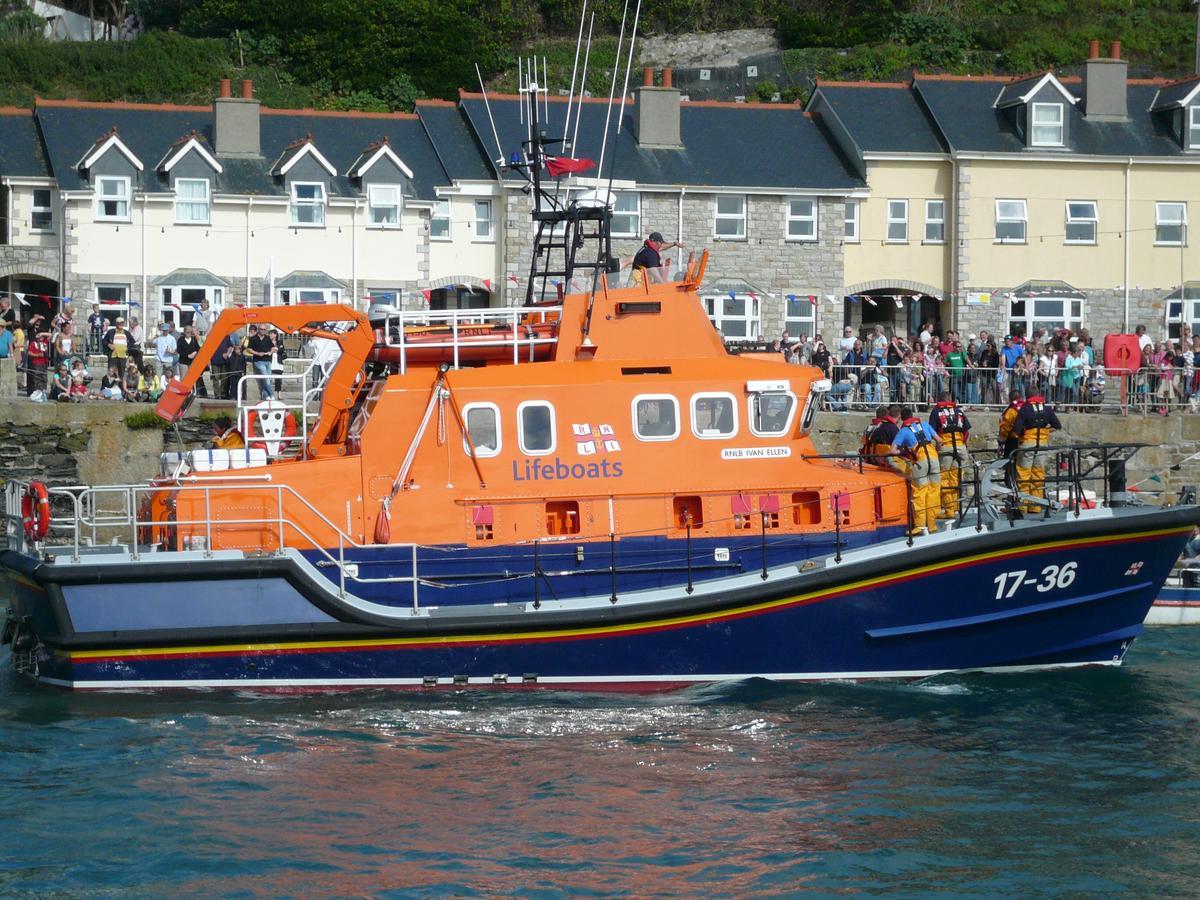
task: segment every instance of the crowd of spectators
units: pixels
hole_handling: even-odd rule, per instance
[[[787,331],[770,346],[792,363],[815,365],[832,381],[829,402],[832,409],[845,409],[852,405],[874,406],[885,401],[928,407],[946,390],[963,406],[1004,406],[1013,390],[1023,397],[1037,392],[1062,409],[1101,407],[1114,380],[1103,365],[1102,350],[1087,330],[1037,328],[1027,337],[1021,334],[995,336],[984,330],[964,336],[951,329],[940,335],[932,322],[926,322],[916,336],[888,335],[882,325],[865,328],[861,334],[848,325],[836,340],[827,342],[823,335],[791,337]],[[1136,330],[1141,350],[1140,366],[1132,373],[1119,376],[1128,380],[1118,392],[1122,403],[1164,415],[1173,406],[1186,404],[1194,411],[1200,408],[1200,335],[1193,336],[1185,324],[1177,341],[1154,341],[1140,324]]]
[[[78,323],[70,303],[50,320],[38,313],[23,319],[7,298],[0,298],[0,357],[16,359],[17,388],[35,401],[78,402],[93,400],[153,402],[159,398],[172,378],[184,377],[204,345],[214,319],[207,302],[190,312],[190,322],[180,330],[174,319],[162,321],[147,335],[137,317],[107,314],[98,303],[92,306],[86,321]],[[279,375],[285,353],[281,335],[273,329],[251,325],[244,333],[239,331],[223,337],[196,385],[197,395],[236,400],[239,383],[249,364],[254,375]],[[279,384],[269,378],[256,380],[261,398],[271,397]],[[104,357],[104,372],[97,378],[89,362]]]

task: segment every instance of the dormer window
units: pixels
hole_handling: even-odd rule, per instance
[[[1188,107],[1187,112],[1188,129],[1187,130],[1187,149],[1200,150],[1200,105]]]
[[[210,189],[208,179],[177,178],[175,182],[176,199],[175,204],[175,220],[177,224],[210,224]]]
[[[368,186],[369,223],[371,227],[382,228],[398,228],[400,224],[400,213],[402,202],[401,190],[399,185],[390,185],[378,184]]]
[[[323,227],[325,223],[325,187],[323,183],[305,182],[292,182],[291,187],[291,225],[303,227]]]
[[[126,222],[130,221],[130,207],[131,179],[127,177],[99,176],[95,179],[96,208],[95,215],[96,221],[109,221]]]
[[[1031,107],[1031,146],[1040,147],[1062,147],[1064,142],[1064,109],[1062,104],[1056,103],[1033,103]]]

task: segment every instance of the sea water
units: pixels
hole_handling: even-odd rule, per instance
[[[73,695],[33,685],[10,673],[0,676],[0,894],[133,895],[196,894],[745,894],[850,891],[995,895],[1200,894],[1200,628],[1162,628],[1137,641],[1124,668],[936,678],[915,683],[788,685],[752,682],[650,697],[510,692],[386,693],[269,697],[246,693]]]

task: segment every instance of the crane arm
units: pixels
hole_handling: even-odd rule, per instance
[[[333,340],[340,346],[341,354],[329,376],[322,397],[322,413],[309,439],[309,447],[319,447],[329,434],[339,413],[352,408],[361,386],[360,375],[362,367],[374,345],[374,333],[365,315],[349,307],[340,305],[322,306],[303,305],[275,307],[238,307],[225,310],[214,324],[184,377],[172,379],[156,405],[155,414],[171,424],[182,418],[193,396],[193,389],[210,363],[221,341],[242,326],[251,324],[270,325],[288,334],[297,333]],[[351,322],[356,326],[346,331],[335,331],[325,327],[335,322]]]

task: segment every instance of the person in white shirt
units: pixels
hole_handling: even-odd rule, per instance
[[[159,324],[159,333],[154,340],[155,356],[160,365],[160,370],[166,371],[174,367],[177,363],[177,343],[175,338],[170,332],[170,325],[166,321]]]
[[[1148,345],[1153,351],[1154,347],[1154,341],[1146,332],[1146,326],[1140,324],[1135,327],[1135,333],[1139,340],[1139,349],[1144,350]]]
[[[840,353],[839,356],[844,357],[846,353],[853,349],[856,339],[854,335],[854,330],[852,326],[845,326],[843,335],[839,340],[838,345]]]
[[[213,320],[213,314],[208,300],[203,300],[200,305],[200,309],[196,310],[191,324],[195,329],[196,333],[202,340],[208,333],[211,328]]]

